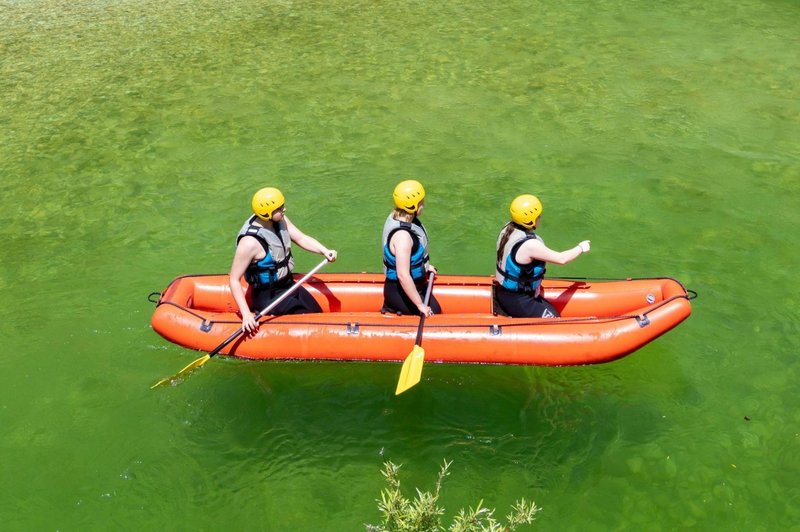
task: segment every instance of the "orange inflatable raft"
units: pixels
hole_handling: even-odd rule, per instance
[[[622,280],[544,279],[545,296],[561,312],[561,317],[547,319],[511,318],[493,314],[492,277],[438,275],[433,291],[443,311],[425,321],[423,341],[426,362],[510,364],[560,366],[609,362],[633,352],[681,323],[692,313],[689,292],[676,280],[669,278],[626,279]],[[324,313],[263,317],[257,334],[249,337],[241,335],[222,350],[221,354],[250,359],[370,361],[402,361],[413,348],[419,317],[379,313],[383,299],[383,275],[367,273],[332,273],[313,275],[305,285],[322,307]],[[242,325],[228,286],[228,275],[191,275],[176,278],[161,294],[151,322],[154,330],[171,342],[197,350],[210,352],[235,332]]]

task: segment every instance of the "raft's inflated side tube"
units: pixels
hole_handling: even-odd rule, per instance
[[[670,278],[627,279],[623,280],[544,279],[544,295],[562,313],[560,318],[509,318],[492,314],[492,277],[438,275],[434,291],[444,313],[426,319],[425,351],[428,362],[548,365],[552,366],[601,363],[617,359],[638,349],[679,324],[692,313],[688,292],[678,281]],[[256,335],[233,342],[221,353],[250,359],[402,361],[414,339],[419,317],[383,314],[379,313],[383,300],[383,275],[366,273],[316,274],[305,286],[323,308],[323,313],[264,318]],[[152,319],[153,328],[166,339],[182,346],[203,351],[212,350],[242,325],[229,289],[227,275],[194,275],[176,278],[162,294]]]

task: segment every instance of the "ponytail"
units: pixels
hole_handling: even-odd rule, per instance
[[[505,226],[501,234],[497,249],[497,264],[501,264],[502,259],[505,246],[511,234],[515,228],[513,222],[508,222]]]

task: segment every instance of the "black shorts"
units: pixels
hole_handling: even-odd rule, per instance
[[[560,317],[560,314],[555,307],[541,296],[536,297],[531,293],[522,293],[508,290],[498,285],[494,285],[494,301],[496,306],[495,310],[499,313],[512,317],[526,317],[543,318]]]
[[[320,313],[322,309],[313,297],[305,288],[301,286],[297,289],[267,314],[272,315],[278,315]],[[271,288],[267,286],[254,288],[252,293],[253,309],[255,312],[259,312],[270,304],[284,293],[296,283],[291,278],[286,282],[275,284]]]
[[[420,315],[419,310],[406,294],[399,282],[386,279],[384,283],[384,302],[382,312],[394,313],[408,315]],[[423,279],[415,283],[417,291],[424,303],[425,294],[427,289],[427,281]],[[428,305],[436,315],[442,312],[439,304],[432,292]]]

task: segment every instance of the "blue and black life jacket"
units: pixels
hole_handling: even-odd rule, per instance
[[[236,239],[237,246],[243,236],[253,236],[261,245],[266,253],[265,258],[250,263],[245,272],[245,278],[248,283],[255,288],[268,287],[285,281],[291,277],[294,265],[294,261],[291,252],[291,238],[285,221],[273,222],[273,230],[255,224],[257,217],[253,216],[244,223]]]
[[[408,231],[413,241],[410,260],[410,275],[416,281],[425,278],[425,266],[429,262],[428,247],[428,237],[425,229],[420,220],[416,217],[410,222],[406,222],[395,219],[392,212],[385,222],[383,230],[383,259],[385,275],[388,280],[398,280],[396,259],[389,246],[392,236],[398,231]]]
[[[508,290],[525,293],[535,292],[541,283],[546,270],[546,262],[535,259],[529,264],[522,265],[517,262],[515,257],[521,246],[528,240],[537,239],[543,243],[542,239],[532,231],[522,229],[514,225],[514,229],[506,242],[502,251],[502,257],[496,266],[496,279],[499,284]],[[499,248],[505,227],[498,238],[497,247]]]

